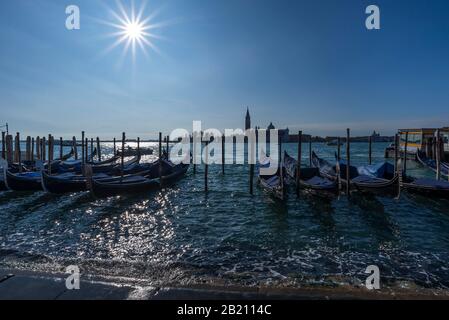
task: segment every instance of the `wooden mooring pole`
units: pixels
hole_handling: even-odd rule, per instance
[[[41,143],[39,135],[38,137],[37,135],[35,143],[36,147],[36,157],[38,160],[42,160],[41,155]]]
[[[99,137],[96,137],[97,153],[97,160],[100,161],[102,160],[101,149],[101,145]]]
[[[166,148],[167,156],[168,158],[169,148],[169,136],[166,136]]]
[[[85,156],[85,150],[84,145],[85,133],[86,132],[82,131],[81,136],[81,152],[82,162],[84,165],[86,157]]]
[[[396,199],[399,199],[400,197],[401,191],[401,187],[403,176],[399,166],[399,147],[400,143],[399,134],[396,133],[395,136],[395,175],[398,175],[398,180],[397,187],[398,187]]]
[[[89,162],[91,159],[89,158],[88,147],[88,139],[86,136],[85,141],[85,154],[86,160],[85,158],[85,163]]]
[[[51,167],[52,167],[51,165],[53,158],[53,150],[52,146],[53,142],[53,139],[51,134],[49,134],[48,137],[48,164],[47,169],[50,176],[52,172]]]
[[[222,138],[221,144],[222,142],[222,173],[224,176],[225,172],[225,135],[223,133],[221,140]]]
[[[117,155],[116,146],[116,138],[113,138],[113,156],[116,156]]]
[[[403,175],[406,175],[407,167],[407,161],[408,137],[408,132],[406,132],[405,137],[404,153],[403,170]]]
[[[17,161],[19,165],[19,172],[22,173],[22,161],[21,156],[20,139],[20,134],[18,131],[16,134],[16,144],[15,149],[16,147],[15,154],[17,158],[16,162]]]
[[[302,131],[299,131],[298,134],[298,152],[297,159],[296,178],[296,193],[299,198],[300,192],[300,188],[301,170],[302,150]]]
[[[72,138],[73,143],[72,141],[72,146],[74,150],[74,156],[75,160],[78,160],[77,142],[76,138],[74,135]]]
[[[140,137],[138,137],[137,140],[137,154],[140,160],[141,155],[140,146]]]
[[[124,172],[124,161],[125,147],[125,143],[126,135],[124,131],[122,134],[122,142],[121,163],[121,177],[123,180]]]
[[[350,195],[350,180],[351,182],[350,173],[350,130],[351,129],[347,128],[346,149],[347,164],[346,165],[346,191],[348,198]]]
[[[62,160],[63,156],[63,139],[61,136],[59,140],[60,140],[59,146],[60,145],[59,155],[59,159]]]
[[[46,138],[44,137],[42,137],[41,142],[41,147],[42,161],[45,162],[46,160]]]
[[[210,143],[206,142],[205,147],[205,173],[204,177],[205,189],[206,194],[208,191],[208,161],[209,155],[208,144]]]
[[[34,151],[35,145],[35,141],[33,136],[31,139],[31,151],[30,160],[33,161],[34,161],[35,157],[34,156],[35,149]]]
[[[14,162],[17,163],[19,162],[20,146],[20,137],[19,132],[17,132],[15,138],[15,143],[14,158]]]
[[[25,159],[26,161],[30,161],[31,159],[31,137],[29,136],[27,136],[26,141],[26,146]]]
[[[193,156],[193,174],[196,174],[196,150],[197,146],[196,145],[195,132],[193,132],[192,135],[192,140]]]
[[[6,135],[6,159],[9,165],[13,163],[13,139],[12,135]]]
[[[158,151],[159,159],[162,159],[162,134],[163,133],[159,132],[159,142]]]
[[[337,139],[337,161],[339,162],[341,159],[341,139],[339,136]]]
[[[395,134],[395,145],[394,162],[394,170],[395,174],[399,174],[398,166],[398,162],[399,146],[399,135],[397,134]]]
[[[158,152],[159,158],[159,182],[161,189],[162,187],[162,132],[159,132],[159,154]]]
[[[312,167],[312,135],[310,135],[309,146],[309,167]]]
[[[441,140],[440,133],[440,129],[437,129],[437,133],[436,131],[437,136],[436,138],[437,144],[437,148],[436,167],[436,180],[440,180],[441,176],[441,145],[440,138]]]
[[[2,131],[2,150],[1,157],[4,159],[6,159],[6,149],[5,142],[6,144],[5,137],[5,133],[6,132]]]
[[[252,128],[251,133],[252,133],[250,137],[250,158],[249,156],[250,163],[249,167],[250,171],[250,182],[249,180],[250,188],[250,194],[253,195],[254,193],[254,170],[256,159],[255,152],[256,154],[256,145],[255,140],[256,138],[254,130]]]
[[[372,136],[369,136],[369,165],[373,164],[372,163]]]
[[[92,161],[94,156],[94,140],[95,139],[91,138],[90,143],[90,153],[92,158],[88,160],[91,161]]]

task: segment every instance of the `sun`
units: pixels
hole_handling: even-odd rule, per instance
[[[138,39],[141,39],[144,35],[143,29],[141,23],[137,22],[133,22],[125,24],[125,32],[129,40],[134,41]]]
[[[134,1],[131,1],[131,8],[127,10],[123,5],[120,0],[117,0],[118,11],[116,11],[109,9],[111,15],[115,18],[115,22],[100,20],[100,22],[116,29],[116,31],[108,35],[113,37],[117,40],[105,51],[108,52],[120,45],[123,45],[123,55],[126,55],[131,50],[133,62],[135,62],[138,48],[148,57],[148,48],[160,55],[160,51],[154,43],[155,39],[161,39],[160,36],[153,33],[155,29],[157,29],[165,25],[164,23],[154,23],[153,21],[159,11],[154,11],[149,15],[144,18],[144,13],[146,6],[146,1],[143,1],[140,9],[136,12],[134,5]]]

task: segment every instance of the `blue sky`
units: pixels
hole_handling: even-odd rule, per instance
[[[193,120],[202,120],[204,127],[233,128],[243,127],[246,106],[250,107],[254,125],[267,126],[271,120],[278,128],[287,126],[293,131],[300,129],[316,135],[344,134],[346,126],[352,128],[354,134],[366,134],[375,130],[389,135],[400,127],[428,127],[449,125],[449,1],[367,1],[333,0],[323,1],[280,0],[190,0],[148,1],[144,16],[159,12],[151,22],[164,25],[152,31],[163,39],[153,39],[160,52],[149,51],[148,58],[138,49],[135,64],[129,54],[122,59],[123,45],[104,53],[116,39],[106,36],[116,30],[98,20],[117,22],[108,9],[119,11],[114,0],[5,0],[0,2],[0,122],[8,121],[12,130],[32,135],[51,133],[68,137],[85,130],[90,135],[105,137],[119,136],[125,130],[129,136],[154,137],[159,130],[167,134],[174,128],[191,128]],[[365,27],[365,7],[376,3],[381,9],[381,31],[368,31]],[[65,7],[71,4],[78,5],[81,11],[81,30],[69,31],[65,28]],[[123,5],[128,9],[131,2],[122,0]],[[139,8],[141,1],[135,0],[135,6]]]

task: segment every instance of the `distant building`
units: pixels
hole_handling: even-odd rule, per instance
[[[251,128],[251,120],[249,112],[249,108],[247,106],[247,110],[245,120],[245,130],[247,130]]]
[[[287,128],[285,129],[278,129],[278,131],[279,137],[281,142],[289,142],[289,129]],[[251,128],[251,119],[248,107],[247,110],[245,118],[245,130],[247,130]],[[266,141],[269,142],[270,140],[270,131],[276,129],[272,122],[271,121],[267,128],[266,137]],[[260,126],[255,126],[256,133],[259,129],[260,131]]]
[[[289,142],[289,129],[287,128],[285,129],[278,129],[278,133],[280,141],[283,142]],[[270,131],[276,129],[272,122],[271,121],[269,125],[267,128],[267,141],[270,141]]]

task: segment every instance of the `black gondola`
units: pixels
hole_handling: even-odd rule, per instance
[[[426,156],[423,152],[418,150],[416,157],[417,161],[422,165],[428,168],[434,172],[436,173],[437,171],[437,165],[436,160],[428,158]],[[442,176],[447,178],[449,175],[449,165],[445,162],[441,162],[440,165],[440,172]]]
[[[29,172],[21,172],[23,173],[18,172],[16,173],[12,172],[6,168],[4,168],[4,178],[5,184],[8,190],[21,191],[39,191],[43,190],[41,183],[41,176],[40,172],[35,171]]]
[[[266,174],[261,171],[268,169],[270,165],[270,161],[271,161],[269,157],[264,157],[266,158],[260,160],[259,167],[259,183],[263,190],[277,199],[284,200],[286,196],[285,179],[283,171],[281,166],[279,166],[274,174]]]
[[[162,187],[166,187],[174,183],[184,176],[189,167],[189,164],[178,164],[176,165],[164,159],[158,160],[148,173],[144,175],[130,175],[122,177],[117,177],[105,179],[95,179],[94,176],[91,180],[90,187],[93,194],[98,197],[105,197],[122,194],[131,193],[138,193],[151,191]],[[161,176],[161,180],[159,180],[159,172],[160,168],[162,169]],[[159,161],[163,161],[161,165],[159,165]]]
[[[377,191],[388,190],[398,183],[398,176],[394,171],[394,166],[387,162],[377,164],[357,167],[353,166],[349,167],[350,185],[353,187],[360,190],[369,191]],[[323,176],[329,179],[336,181],[337,179],[336,166],[334,166],[329,162],[318,157],[315,152],[312,152],[312,163],[314,167],[318,168]],[[347,184],[346,169],[346,163],[341,160],[339,164],[340,168],[340,178],[342,186]]]
[[[338,187],[337,181],[328,178],[323,176],[318,168],[312,167],[308,167],[306,168],[301,168],[300,173],[300,186],[305,189],[313,191],[322,191],[333,192],[337,191]],[[292,157],[284,150],[284,162],[283,162],[286,175],[289,177],[289,180],[296,184],[297,174],[297,160]]]
[[[449,199],[449,182],[440,180],[440,181],[434,179],[428,178],[415,178],[408,176],[403,176],[401,180],[401,188],[403,188],[409,192],[421,194],[427,196],[441,198]]]
[[[42,171],[42,185],[44,190],[51,193],[60,194],[64,193],[85,191],[88,189],[86,184],[87,180],[85,175],[72,172],[67,172],[53,175],[49,175],[47,171]],[[145,163],[141,164],[134,162],[129,163],[125,163],[123,172],[126,176],[139,174],[145,176],[156,163]],[[107,172],[94,173],[92,179],[106,179],[113,178],[121,174],[121,170],[120,167],[116,166],[111,171]]]

